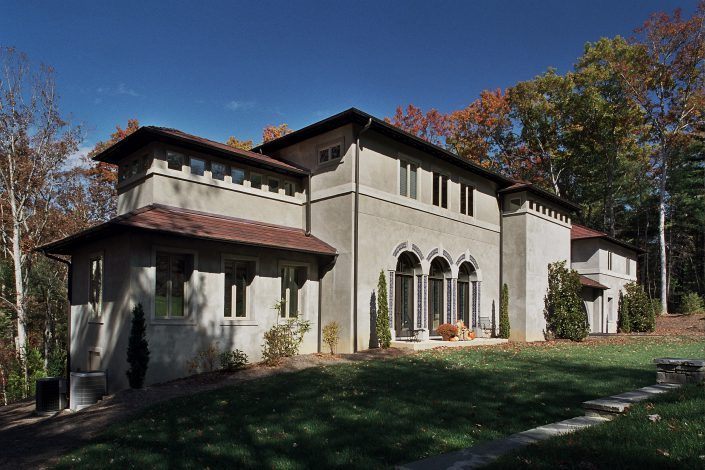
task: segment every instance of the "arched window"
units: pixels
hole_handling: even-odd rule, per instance
[[[396,337],[410,336],[411,332],[414,328],[413,316],[414,296],[414,275],[416,270],[420,269],[420,264],[417,258],[411,252],[402,252],[398,258],[395,275],[394,294],[394,326]]]
[[[428,279],[428,326],[431,335],[436,335],[436,331],[439,325],[445,323],[444,318],[444,290],[446,274],[451,270],[448,264],[442,257],[435,257],[431,263]]]

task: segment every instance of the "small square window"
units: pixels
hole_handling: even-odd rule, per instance
[[[285,182],[284,183],[284,190],[286,195],[289,196],[295,196],[296,191],[296,187],[295,183],[287,181]]]
[[[336,159],[340,158],[341,154],[341,147],[340,145],[336,145],[330,148],[330,158],[332,159]]]
[[[319,163],[324,163],[329,161],[330,151],[329,147],[325,149],[321,149],[319,152]]]
[[[244,183],[245,179],[245,172],[243,169],[237,168],[232,168],[231,173],[232,181],[235,185],[236,184],[242,185]]]
[[[269,191],[274,193],[278,193],[279,189],[279,180],[275,178],[269,178],[268,181],[268,187]]]
[[[215,162],[212,162],[211,167],[211,171],[213,179],[219,180],[223,181],[225,176],[226,168],[224,164]]]
[[[206,162],[202,159],[191,157],[190,162],[191,174],[201,176],[203,176],[205,172]]]
[[[169,169],[178,170],[181,172],[184,160],[184,155],[180,153],[171,151],[167,151],[167,165]]]
[[[250,174],[250,186],[257,189],[261,189],[263,182],[263,178],[261,174],[255,173],[254,172]]]

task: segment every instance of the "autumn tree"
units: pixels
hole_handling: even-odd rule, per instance
[[[283,123],[278,126],[272,125],[267,125],[263,130],[262,135],[262,139],[263,143],[266,143],[276,139],[293,132],[286,123]]]
[[[0,49],[0,61],[2,68],[0,83],[0,213],[2,224],[0,234],[5,255],[12,261],[14,289],[13,295],[2,294],[4,303],[12,308],[16,317],[16,330],[15,344],[16,352],[23,366],[26,380],[26,365],[24,351],[27,341],[27,288],[30,271],[29,262],[32,250],[41,240],[47,224],[57,189],[56,180],[67,157],[76,150],[79,140],[78,128],[70,125],[60,116],[53,69],[43,66],[37,69],[31,66],[27,57],[11,48]]]
[[[447,116],[434,109],[429,110],[425,113],[418,107],[410,103],[405,109],[400,106],[397,107],[393,118],[385,118],[385,121],[407,132],[436,145],[444,145],[447,134]]]
[[[254,145],[252,140],[240,140],[233,136],[230,136],[225,144],[234,148],[244,150],[251,150]]]

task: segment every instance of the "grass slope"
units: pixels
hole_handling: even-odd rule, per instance
[[[614,342],[556,343],[537,345],[509,345],[497,348],[437,350],[387,361],[371,361],[325,367],[272,377],[163,403],[150,409],[139,416],[115,425],[92,443],[61,459],[60,468],[86,467],[95,468],[122,467],[157,468],[249,467],[292,468],[349,467],[382,468],[477,444],[536,426],[582,414],[581,401],[617,393],[654,383],[655,369],[651,359],[663,356],[702,356],[702,343],[689,339],[641,338]]]

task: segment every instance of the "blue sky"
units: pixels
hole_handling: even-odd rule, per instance
[[[32,61],[50,64],[57,70],[62,111],[86,127],[84,148],[106,138],[116,124],[124,125],[131,116],[146,124],[173,127],[222,142],[230,135],[260,141],[262,126],[285,122],[296,129],[353,106],[380,117],[392,115],[397,105],[411,102],[424,108],[436,107],[443,112],[461,108],[476,98],[481,90],[507,87],[537,75],[551,65],[564,73],[581,53],[586,42],[617,35],[629,36],[653,11],[681,7],[690,15],[697,0],[673,2],[652,0],[522,1],[337,1],[168,1],[62,1],[4,0],[0,20],[0,45],[11,45],[27,53]]]

